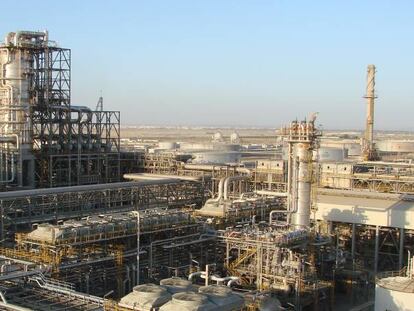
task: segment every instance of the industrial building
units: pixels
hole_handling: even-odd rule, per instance
[[[233,131],[228,137],[216,130],[209,141],[147,140],[121,139],[119,111],[104,111],[102,97],[95,109],[71,105],[71,52],[50,40],[48,32],[17,31],[8,33],[0,49],[0,297],[0,310],[320,310],[384,310],[388,308],[409,308],[414,295],[412,290],[414,219],[414,165],[411,161],[413,146],[409,140],[379,139],[374,136],[375,65],[368,65],[366,93],[367,107],[366,131],[359,137],[330,137],[317,128],[315,113],[302,121],[293,121],[279,129],[267,144],[260,136],[255,143],[244,143],[243,136]]]

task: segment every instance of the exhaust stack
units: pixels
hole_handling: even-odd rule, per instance
[[[368,161],[377,160],[377,154],[375,149],[374,140],[374,105],[376,96],[375,93],[375,75],[376,69],[375,65],[370,64],[367,68],[367,78],[366,95],[363,97],[367,99],[367,110],[366,125],[364,139],[363,148],[363,152],[364,160]]]

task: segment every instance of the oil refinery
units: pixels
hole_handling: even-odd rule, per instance
[[[127,311],[214,310],[218,311],[243,310],[414,310],[414,145],[414,140],[376,135],[374,113],[376,96],[375,65],[368,65],[366,75],[366,123],[364,132],[344,135],[324,132],[316,122],[317,114],[312,112],[306,119],[290,121],[267,137],[215,131],[208,138],[187,140],[181,136],[150,139],[122,137],[119,111],[105,111],[102,97],[96,107],[74,106],[71,102],[71,50],[59,46],[46,31],[17,31],[6,34],[0,50],[0,310],[112,310]]]

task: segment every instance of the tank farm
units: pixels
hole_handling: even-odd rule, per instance
[[[314,112],[302,120],[287,121],[275,131],[269,143],[248,142],[238,133],[213,132],[208,141],[180,142],[180,138],[154,141],[138,141],[121,137],[120,111],[105,111],[102,96],[95,107],[71,105],[71,51],[51,40],[47,31],[16,31],[6,34],[0,51],[0,310],[160,310],[216,310],[382,310],[377,305],[392,310],[412,310],[413,294],[414,166],[410,157],[414,152],[414,141],[376,137],[374,133],[375,81],[376,66],[368,64],[366,91],[366,129],[359,137],[335,136],[321,131]]]

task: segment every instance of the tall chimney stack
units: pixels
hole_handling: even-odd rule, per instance
[[[375,160],[376,156],[373,133],[374,131],[374,104],[376,96],[375,93],[375,74],[376,70],[375,65],[370,64],[367,68],[367,78],[366,95],[364,96],[367,100],[367,113],[365,134],[364,141],[365,139],[364,148],[364,156],[366,160]]]

